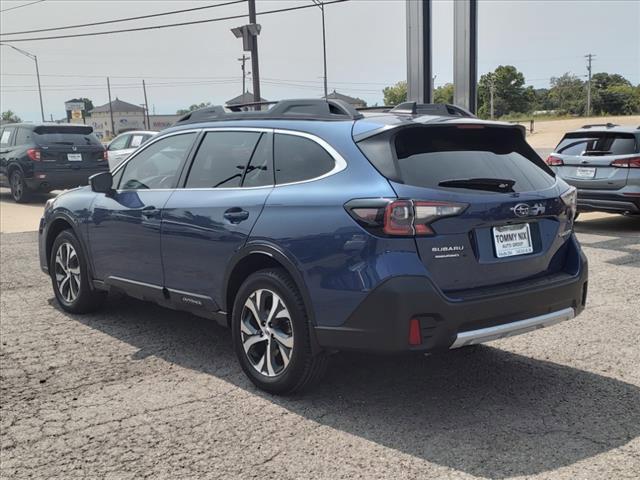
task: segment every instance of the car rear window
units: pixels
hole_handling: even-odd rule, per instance
[[[510,191],[523,192],[548,188],[554,184],[554,175],[526,143],[517,129],[476,126],[448,126],[446,127],[409,127],[381,138],[372,137],[359,143],[362,150],[377,169],[388,178],[398,182],[414,186],[447,190],[465,188],[458,186],[454,187],[440,185],[444,182],[475,179],[506,179],[514,182]],[[475,192],[479,188],[472,188]]]
[[[554,152],[567,155],[623,155],[636,153],[637,149],[636,140],[633,134],[628,133],[608,132],[575,132],[566,134],[556,148]]]
[[[34,129],[36,143],[40,145],[51,145],[55,144],[66,145],[102,145],[93,132],[93,128],[88,126],[41,126]]]

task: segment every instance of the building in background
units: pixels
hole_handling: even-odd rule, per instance
[[[333,99],[342,100],[350,104],[355,108],[364,108],[368,105],[363,99],[357,98],[352,97],[339,93],[335,90],[327,95],[327,99]]]
[[[180,116],[174,114],[162,115],[149,115],[149,120],[150,126],[148,126],[145,117],[145,108],[120,100],[117,98],[111,102],[111,109],[109,103],[96,107],[86,115],[86,124],[92,126],[96,135],[101,139],[106,140],[110,139],[123,132],[134,130],[149,130],[160,131],[173,125]],[[111,132],[111,112],[113,115],[113,122],[115,131]]]
[[[227,101],[225,105],[234,105],[250,103],[254,102],[254,94],[248,91],[244,93]],[[267,102],[267,100],[261,97],[260,100],[262,102]]]

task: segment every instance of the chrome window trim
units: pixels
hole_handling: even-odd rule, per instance
[[[113,170],[112,175],[116,175],[118,171],[131,161],[144,150],[158,141],[171,136],[188,133],[236,131],[243,132],[256,132],[289,135],[306,138],[316,143],[328,153],[334,161],[334,167],[328,172],[320,176],[295,182],[267,185],[255,187],[226,187],[212,188],[208,187],[194,188],[187,188],[179,187],[167,189],[153,189],[125,190],[119,189],[118,192],[129,191],[169,191],[173,190],[188,191],[218,191],[241,190],[251,190],[282,187],[307,183],[323,179],[341,172],[347,168],[347,163],[343,156],[339,153],[327,142],[323,139],[313,134],[299,131],[279,128],[251,127],[204,127],[206,128],[189,129],[156,136],[144,144],[136,151]]]

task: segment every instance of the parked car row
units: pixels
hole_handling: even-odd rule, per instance
[[[20,203],[28,201],[33,193],[70,188],[87,185],[89,176],[115,167],[134,151],[157,133],[149,131],[123,133],[117,137],[105,148],[94,134],[91,126],[71,124],[22,124],[8,124],[0,127],[0,186],[9,187],[13,200]]]

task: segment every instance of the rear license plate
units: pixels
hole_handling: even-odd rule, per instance
[[[497,258],[500,258],[527,254],[533,252],[530,228],[529,223],[524,224],[512,225],[497,227],[493,228],[494,244]]]
[[[577,167],[576,172],[576,176],[582,178],[594,178],[596,173],[596,168],[594,167]]]
[[[67,160],[70,161],[82,161],[82,154],[80,153],[68,153],[67,156]]]

